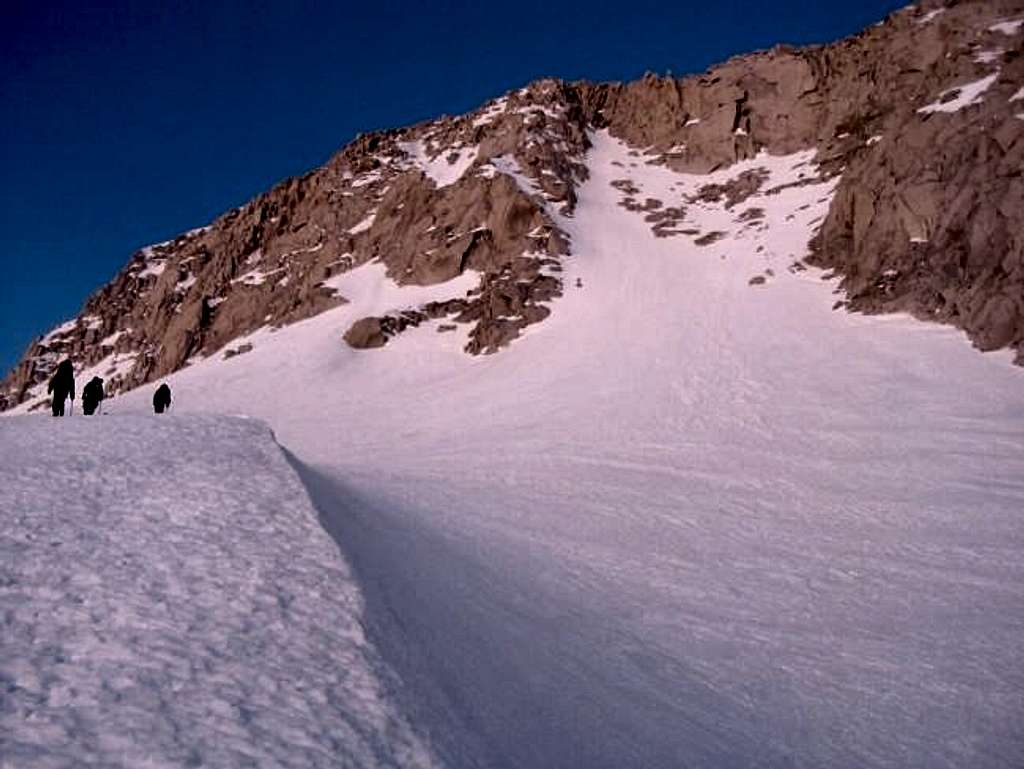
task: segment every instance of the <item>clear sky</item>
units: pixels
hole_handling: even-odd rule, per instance
[[[315,168],[360,131],[401,126],[438,115],[462,113],[507,90],[543,76],[598,80],[630,80],[647,72],[697,73],[728,56],[781,43],[827,42],[863,29],[906,3],[889,0],[855,0],[808,3],[804,0],[633,2],[435,2],[429,3],[182,0],[172,3],[15,0],[6,4],[0,37],[0,377],[12,366],[35,336],[77,313],[86,297],[115,274],[137,248],[203,224],[285,178]]]

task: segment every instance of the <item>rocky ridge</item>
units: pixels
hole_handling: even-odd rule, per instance
[[[983,350],[1012,346],[1024,363],[1024,183],[1020,177],[1024,159],[1024,0],[946,1],[909,6],[859,34],[831,45],[797,49],[783,46],[729,60],[703,74],[681,79],[651,75],[629,84],[566,83],[548,78],[507,94],[470,114],[359,136],[321,168],[285,182],[203,228],[138,252],[116,278],[88,299],[80,316],[37,341],[0,386],[0,410],[29,400],[45,406],[45,382],[61,357],[104,370],[111,394],[165,376],[201,356],[245,353],[231,343],[260,327],[293,323],[347,301],[324,281],[369,261],[380,260],[398,284],[440,284],[473,270],[479,285],[465,294],[359,321],[340,336],[356,347],[379,347],[395,334],[430,320],[470,325],[467,353],[493,353],[557,309],[563,261],[572,251],[562,223],[576,208],[575,188],[586,178],[587,131],[605,128],[634,148],[638,160],[690,173],[705,173],[768,153],[818,150],[812,177],[840,175],[836,196],[813,244],[813,261],[841,275],[845,307],[864,312],[900,311],[958,326]],[[700,240],[714,236],[678,228],[689,201],[635,200],[623,178],[624,204],[648,220],[655,236]],[[700,191],[700,197],[739,204],[765,181],[756,171]]]

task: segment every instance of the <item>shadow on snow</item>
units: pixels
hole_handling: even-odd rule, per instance
[[[773,745],[771,735],[727,698],[702,683],[697,676],[644,642],[642,627],[623,628],[592,608],[573,605],[539,586],[515,554],[489,551],[431,526],[422,511],[396,509],[366,498],[326,472],[306,465],[286,452],[319,511],[321,522],[355,570],[365,596],[367,633],[391,669],[392,693],[417,728],[427,734],[444,763],[454,767],[530,767],[646,768],[714,765],[718,768],[791,765],[795,757]]]

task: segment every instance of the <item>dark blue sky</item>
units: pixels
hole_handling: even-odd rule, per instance
[[[612,4],[524,0],[518,3],[250,2],[179,0],[175,2],[52,3],[15,0],[6,4],[0,37],[0,376],[10,368],[35,336],[76,313],[89,293],[111,278],[137,248],[203,224],[283,179],[318,166],[359,131],[400,126],[430,117],[467,111],[489,98],[541,76],[599,80],[629,80],[649,71],[695,73],[731,55],[779,43],[827,42],[859,30],[906,3],[889,0],[807,3],[803,0],[634,2]]]

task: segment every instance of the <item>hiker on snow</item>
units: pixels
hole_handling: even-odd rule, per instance
[[[101,401],[105,399],[103,378],[95,376],[85,386],[82,391],[82,398],[83,414],[90,415],[94,414]]]
[[[155,413],[159,414],[164,412],[164,410],[169,408],[171,404],[171,390],[165,382],[155,392],[153,398],[153,405]]]
[[[56,372],[51,379],[48,386],[48,392],[52,394],[52,416],[64,416],[65,400],[69,395],[73,402],[75,395],[75,386],[73,368],[70,360],[66,359],[59,364]]]

